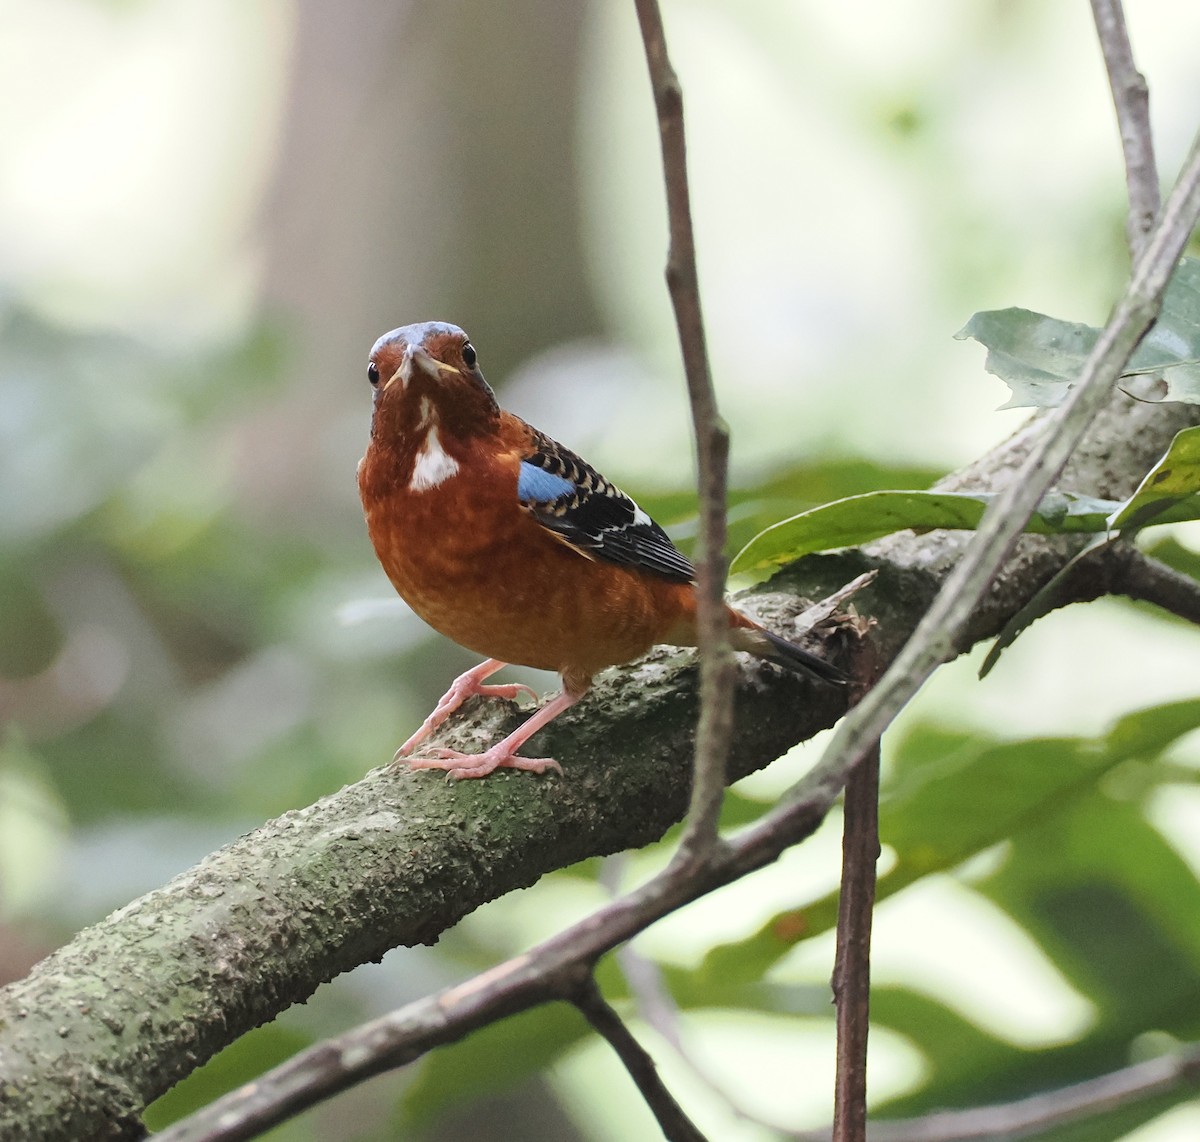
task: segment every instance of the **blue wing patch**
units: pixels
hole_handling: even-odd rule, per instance
[[[517,490],[518,499],[541,525],[586,557],[645,569],[674,581],[694,581],[695,569],[659,526],[626,495],[575,454],[536,430],[532,430],[535,452],[520,463]]]
[[[517,491],[518,497],[524,504],[551,503],[565,496],[574,496],[578,489],[572,481],[563,476],[551,472],[529,461],[521,461]]]

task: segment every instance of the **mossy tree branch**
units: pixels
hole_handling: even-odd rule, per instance
[[[241,1034],[309,996],[323,982],[398,945],[427,943],[482,903],[534,882],[546,871],[655,840],[685,813],[697,706],[694,658],[685,652],[658,651],[636,667],[608,674],[590,697],[546,731],[566,768],[565,781],[502,774],[485,782],[447,783],[425,774],[381,769],[310,807],[286,814],[213,854],[198,866],[85,931],[0,994],[0,1137],[60,1139],[138,1137],[140,1110]],[[864,651],[890,662],[917,623],[967,540],[965,533],[937,532],[919,536],[903,533],[861,550],[803,560],[775,578],[757,604],[760,615],[784,614],[799,596],[820,597],[871,566],[881,569],[877,581],[856,597],[857,610],[878,620]],[[731,781],[762,766],[839,718],[843,697],[831,689],[745,661],[739,667],[736,732],[728,774]],[[1195,408],[1139,404],[1118,396],[1070,465],[1062,485],[1100,495],[1127,495],[1179,429],[1199,419]],[[994,633],[1078,548],[1077,540],[1023,538],[960,638],[959,651]],[[1036,423],[948,484],[992,489],[1002,485],[1036,433]],[[475,703],[452,723],[453,740],[493,739],[518,716],[504,703]]]

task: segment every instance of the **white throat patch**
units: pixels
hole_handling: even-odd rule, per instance
[[[437,425],[432,425],[421,448],[416,455],[411,477],[409,483],[409,489],[417,492],[432,489],[455,475],[459,469],[459,463],[445,451],[440,442]]]

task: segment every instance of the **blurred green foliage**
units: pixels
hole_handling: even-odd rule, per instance
[[[393,598],[369,551],[352,485],[369,413],[362,367],[371,339],[400,321],[442,316],[471,328],[497,389],[546,351],[530,404],[564,415],[563,442],[586,451],[688,549],[696,528],[686,425],[661,265],[664,244],[654,123],[632,13],[623,5],[495,4],[63,4],[27,3],[24,28],[49,20],[57,68],[19,41],[0,82],[25,82],[24,57],[53,88],[22,95],[5,144],[36,173],[0,189],[17,222],[0,223],[0,473],[0,977],[18,976],[36,956],[268,816],[305,804],[385,760],[470,657],[430,635]],[[972,309],[1015,302],[1099,321],[1123,272],[1121,191],[1112,126],[1083,6],[1028,5],[806,6],[788,1],[755,5],[667,4],[668,29],[687,97],[698,238],[715,376],[735,434],[729,551],[788,516],[877,489],[922,489],[1018,422],[988,412],[998,399],[949,335]],[[873,1014],[921,1059],[906,1073],[884,1043],[871,1063],[880,1115],[1018,1097],[1090,1076],[1200,1034],[1195,634],[1174,620],[1115,604],[1039,622],[981,688],[969,664],[947,667],[885,744],[884,871]],[[819,1029],[832,1055],[828,942],[833,825],[778,865],[660,925],[638,943],[674,996],[685,1041],[708,1015],[772,1017],[786,1036]],[[574,1114],[579,1137],[626,1142],[633,1088],[602,1076],[581,1017],[559,1006],[502,1023],[271,1132],[281,1142],[453,1137],[446,1115],[506,1092],[520,1109],[532,1079]],[[472,915],[433,949],[404,949],[323,989],[306,1005],[242,1039],[150,1108],[158,1127],[321,1038],[486,967],[595,905],[601,879],[630,883],[664,860],[670,839],[633,858],[622,879],[590,861]],[[889,918],[908,926],[914,896],[941,883],[993,910],[984,934],[1014,970],[957,962],[978,995],[1052,1013],[1024,1034],[956,992],[889,976]],[[799,1126],[822,1121],[830,1101],[788,1053],[744,1058],[717,1038],[713,1068],[749,1089],[774,1088]],[[1133,29],[1174,96],[1155,101],[1167,141],[1186,138],[1196,38],[1177,29],[1183,10]],[[752,822],[808,761],[802,750],[729,794],[724,827]],[[681,1098],[725,1142],[773,1138],[685,1077]],[[944,965],[976,932],[948,906],[920,936],[918,961]],[[1053,1134],[1057,1141],[1117,1139],[1186,1092]],[[1193,532],[1150,537],[1149,551],[1193,577],[1200,572]],[[69,97],[130,117],[101,136],[57,131],[79,110]],[[474,1138],[536,1138],[518,1111],[481,1117]],[[570,1069],[581,1060],[607,1114],[598,1123],[571,1094]],[[632,1014],[629,987],[611,956],[599,966],[606,996]],[[160,206],[143,231],[118,209],[126,199]],[[126,262],[148,267],[132,316]],[[138,116],[161,108],[176,150]],[[130,105],[105,102],[122,77],[135,80]],[[277,166],[270,196],[257,181],[267,154]],[[194,42],[201,65],[190,73],[176,49]],[[671,1049],[643,1024],[637,1030],[661,1058]],[[154,194],[155,163],[176,176]]]

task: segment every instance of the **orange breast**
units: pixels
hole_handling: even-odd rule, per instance
[[[368,494],[367,488],[380,486],[369,471],[360,474],[369,532],[379,558],[392,584],[418,615],[445,636],[489,658],[561,672],[577,687],[601,668],[635,659],[659,641],[690,642],[690,619],[694,612],[694,588],[616,565],[587,558],[554,537],[519,507],[516,492],[519,457],[515,454],[465,457],[458,473],[423,492],[393,485],[385,495]]]

